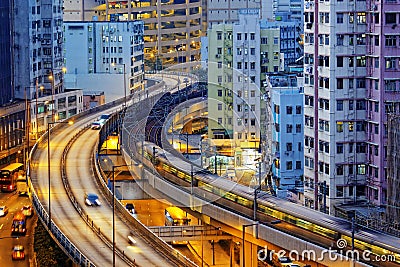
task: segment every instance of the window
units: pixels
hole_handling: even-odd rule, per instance
[[[241,33],[237,33],[237,40],[241,40],[242,38],[240,37],[242,37]]]
[[[222,104],[220,102],[218,105],[218,110],[220,110],[221,112],[222,108]]]
[[[242,69],[242,62],[237,62],[237,69]]]
[[[337,59],[337,67],[343,67],[343,58],[345,57],[341,56],[338,56]]]
[[[262,38],[261,39],[261,44],[268,44],[267,40],[269,40],[265,37],[264,37]]]
[[[357,45],[366,45],[366,34],[357,34],[356,37],[356,41]]]
[[[337,45],[339,46],[343,46],[344,44],[344,35],[342,34],[338,34],[337,37]]]
[[[397,13],[385,13],[385,24],[394,24],[396,23],[396,19]]]
[[[357,56],[356,59],[356,66],[359,67],[366,67],[366,57],[364,56]]]
[[[343,100],[337,100],[337,111],[343,111]]]
[[[301,114],[302,113],[302,109],[301,106],[296,106],[296,114]]]
[[[255,40],[255,33],[250,33],[250,40]]]
[[[337,89],[343,89],[344,87],[343,78],[337,78]]]
[[[217,40],[222,40],[222,32],[217,32]]]
[[[286,143],[286,151],[292,151],[293,149],[292,143],[290,142],[288,143]]]
[[[220,70],[222,67],[222,62],[218,62],[218,65],[217,65]]]
[[[241,48],[237,48],[237,55],[242,55],[242,49]]]
[[[396,91],[396,81],[386,80],[385,81],[384,87],[385,89],[383,90],[388,91]]]
[[[360,13],[357,13],[357,23],[360,24],[365,24],[366,22],[366,13],[362,12],[358,12]]]
[[[301,167],[301,161],[296,161],[296,168],[297,170],[301,169],[302,165]]]
[[[385,58],[385,68],[388,69],[396,69],[396,58],[394,57],[388,57],[390,58]]]
[[[222,124],[222,118],[218,118],[218,123],[221,124]]]
[[[292,161],[287,161],[286,164],[286,170],[292,170],[293,166],[292,165]]]
[[[395,47],[397,44],[397,36],[393,35],[387,35],[389,36],[385,36],[385,46],[388,47]]]
[[[374,40],[375,38],[374,43],[375,46],[379,46],[379,36],[375,36]]]
[[[336,186],[336,197],[343,197],[344,191],[344,187],[342,186]]]
[[[286,106],[286,114],[292,114],[292,106]]]
[[[349,23],[354,23],[354,13],[349,13]]]
[[[291,124],[287,124],[286,127],[286,132],[288,133],[292,133],[293,125]]]
[[[251,120],[251,126],[255,126],[255,119],[251,119],[250,122]]]
[[[301,127],[302,129],[301,125],[302,124],[296,124],[296,133],[301,133]]]
[[[336,174],[339,175],[343,175],[344,171],[343,172],[343,168],[344,170],[343,165],[337,165],[336,168]]]
[[[342,121],[338,121],[336,124],[337,132],[343,132],[343,122]]]
[[[336,146],[336,153],[339,154],[343,154],[344,149],[344,145],[341,143],[337,143]]]
[[[357,174],[362,175],[366,174],[366,165],[364,164],[357,164]]]
[[[255,55],[255,48],[250,48],[250,53],[251,55]]]
[[[217,92],[218,97],[222,97],[222,91],[220,88]]]
[[[337,16],[337,24],[342,24],[344,21],[344,14],[342,13],[338,13]]]
[[[356,103],[356,110],[366,110],[366,101],[364,100],[357,100]]]

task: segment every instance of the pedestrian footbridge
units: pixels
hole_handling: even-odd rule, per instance
[[[216,242],[220,240],[227,240],[232,239],[232,236],[226,234],[218,228],[210,226],[196,225],[190,226],[187,225],[183,226],[154,226],[148,227],[153,233],[167,242],[171,242],[175,241],[176,242],[189,241],[212,240]]]

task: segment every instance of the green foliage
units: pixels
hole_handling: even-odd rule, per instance
[[[64,267],[68,267],[72,266],[72,262],[64,253],[53,240],[44,227],[39,220],[35,229],[34,238],[34,249],[36,256],[37,263],[39,267],[57,266]]]

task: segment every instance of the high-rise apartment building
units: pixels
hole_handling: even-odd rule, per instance
[[[323,209],[321,200],[326,197],[328,210],[333,213],[334,205],[344,203],[356,203],[363,201],[379,205],[386,201],[386,153],[387,131],[387,113],[399,113],[399,56],[400,52],[397,27],[400,19],[400,7],[396,1],[377,2],[373,1],[345,1],[330,5],[315,1],[311,1],[305,4],[305,53],[304,57],[305,79],[305,180],[310,187],[305,189],[306,206]],[[323,181],[328,185],[324,195]]]
[[[297,84],[296,79],[290,79],[293,77],[277,76],[269,76],[270,85],[275,84],[276,86],[269,88],[271,96],[272,126],[272,151],[273,157],[272,168],[272,172],[275,183],[272,184],[280,189],[294,189],[302,186],[304,152],[303,115],[303,92],[301,83]],[[273,82],[278,79],[280,82]]]
[[[7,150],[5,160],[2,152],[0,158],[0,165],[11,161],[21,147],[28,138],[33,136],[37,137],[37,133],[45,130],[49,122],[64,119],[78,113],[82,110],[82,91],[74,91],[64,92],[63,79],[63,60],[62,1],[58,0],[26,1],[1,1],[0,16],[1,21],[0,34],[0,62],[2,69],[0,76],[1,103],[0,142],[0,151]]]
[[[91,0],[87,0],[82,5],[82,1],[69,1],[64,12],[65,21],[90,21],[94,20],[103,21],[124,21],[143,20],[145,25],[144,32],[145,49],[144,47],[146,68],[150,69],[161,68],[157,62],[161,63],[162,67],[169,67],[177,63],[186,63],[200,60],[200,40],[203,28],[202,21],[202,0],[173,0],[169,1],[153,0],[126,1],[122,0],[107,0],[103,1]]]
[[[10,23],[12,20],[11,5],[11,1],[6,0],[0,2],[0,24],[2,25],[0,28],[0,66],[2,66],[2,70],[0,72],[0,92],[1,90],[0,99],[0,106],[8,103],[13,99],[12,76],[11,58],[12,40],[11,35],[12,23]]]
[[[213,25],[208,32],[208,95],[209,139],[225,139],[231,142],[231,151],[236,153],[236,165],[254,164],[254,159],[258,154],[254,151],[259,149],[260,135],[260,103],[261,99],[260,82],[260,34],[259,9],[245,9],[240,11],[240,18],[238,23]],[[225,142],[221,140],[221,144]]]
[[[125,88],[127,95],[144,89],[144,57],[143,53],[144,45],[143,39],[144,27],[143,21],[126,21],[122,22],[64,22],[65,34],[65,60],[68,71],[65,76],[68,87],[73,88],[83,88],[89,90],[99,90],[111,93],[110,88]]]

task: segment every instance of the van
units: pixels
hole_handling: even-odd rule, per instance
[[[25,177],[19,177],[17,180],[17,190],[19,195],[27,195],[29,190],[28,188],[27,181]]]

